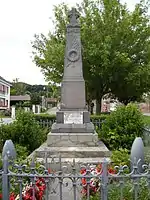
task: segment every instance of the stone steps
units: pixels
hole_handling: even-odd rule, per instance
[[[47,147],[42,147],[36,150],[35,153],[36,157],[40,158],[44,158],[45,156],[45,154],[48,158],[52,156],[56,156],[61,155],[62,158],[95,158],[100,157],[98,158],[105,157],[110,157],[110,152],[107,148],[103,146],[91,147],[49,147],[45,146]]]
[[[57,155],[57,157],[49,158],[47,158],[47,160],[43,158],[36,158],[37,162],[41,163],[41,164],[46,166],[46,168],[50,168],[53,172],[53,170],[57,172],[58,171],[60,170],[60,166],[62,170],[66,173],[71,173],[71,172],[73,169],[73,161],[75,164],[74,166],[78,173],[80,171],[81,167],[88,165],[86,164],[93,165],[97,165],[103,161],[105,159],[103,158],[98,157],[92,158],[61,158],[61,163],[60,165],[60,160]],[[111,161],[109,157],[104,158],[109,162]]]
[[[73,163],[73,160],[75,160],[75,163],[84,164],[90,163],[91,164],[96,164],[100,163],[105,159],[109,162],[110,162],[110,158],[108,157],[103,158],[97,157],[93,158],[61,158],[61,162],[65,164],[66,163]],[[60,161],[58,157],[55,157],[51,158],[47,158],[47,162],[50,163],[56,163],[56,164],[60,162],[58,161]],[[46,159],[44,158],[37,158],[37,162],[38,161],[41,163],[45,164],[46,162],[45,163]]]

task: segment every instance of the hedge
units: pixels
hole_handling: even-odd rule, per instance
[[[35,119],[38,121],[48,121],[46,120],[52,121],[56,120],[56,115],[42,114],[34,114]]]
[[[56,115],[44,114],[35,114],[34,116],[37,121],[49,121],[47,120],[51,121],[55,121],[56,119]],[[100,115],[91,115],[90,119],[91,117],[91,121],[103,121],[107,118],[108,114],[102,114]]]

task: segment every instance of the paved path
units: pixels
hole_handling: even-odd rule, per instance
[[[55,114],[57,114],[55,113],[59,110],[58,109],[57,107],[52,107],[54,108],[48,109],[47,113],[52,115]]]
[[[0,121],[1,119],[0,123],[1,122],[4,124],[8,124],[13,122],[14,120],[11,118],[1,118]]]
[[[148,116],[150,116],[150,113],[143,113],[143,115]]]

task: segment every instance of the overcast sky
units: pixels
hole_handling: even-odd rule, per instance
[[[30,84],[45,84],[44,77],[37,66],[32,62],[31,55],[32,50],[30,41],[33,40],[34,34],[42,33],[46,35],[52,28],[52,23],[49,17],[53,17],[53,6],[63,2],[63,0],[0,0],[0,76],[3,76],[6,80],[11,81],[15,78],[19,78],[19,80]],[[127,2],[129,8],[132,9],[136,3],[141,0],[122,0],[122,2]],[[66,0],[64,1],[70,5],[70,7],[74,6],[77,2],[81,2],[81,0]]]

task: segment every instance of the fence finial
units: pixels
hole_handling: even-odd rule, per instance
[[[136,137],[132,145],[130,158],[131,160],[131,172],[133,169],[133,164],[134,166],[137,165],[137,169],[139,173],[140,171],[140,173],[144,171],[143,170],[142,166],[144,163],[144,145],[141,137]],[[136,157],[136,162],[138,163],[135,163],[135,159]]]
[[[8,159],[11,160],[17,159],[16,158],[16,152],[15,147],[12,141],[13,140],[6,140],[4,146],[3,145],[2,158],[6,157],[4,156],[7,155]]]

